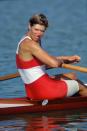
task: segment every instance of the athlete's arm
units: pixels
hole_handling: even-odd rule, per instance
[[[31,53],[33,57],[34,56],[42,62],[47,65],[51,67],[60,67],[62,63],[61,59],[57,59],[56,57],[49,55],[46,51],[41,48],[39,44],[31,40],[27,40],[25,44],[22,44],[25,46],[23,47],[26,51],[27,49],[27,53],[29,50],[30,55]]]

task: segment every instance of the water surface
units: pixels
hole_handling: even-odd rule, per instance
[[[45,13],[49,20],[49,27],[42,41],[42,45],[50,54],[55,55],[72,55],[76,54],[81,56],[81,61],[78,65],[83,66],[87,66],[87,57],[86,59],[87,53],[87,0],[54,0],[56,1],[50,0],[0,0],[0,76],[7,74],[14,73],[17,71],[15,63],[15,53],[17,45],[18,42],[27,30],[28,18],[29,20],[30,16],[36,13]],[[0,126],[0,131],[31,131],[35,130],[42,131],[58,131],[56,130],[64,131],[62,130],[71,131],[86,131],[87,129],[87,112],[81,111],[77,114],[78,111],[70,113],[65,111],[64,113],[60,113],[56,112],[50,114],[48,113],[44,115],[45,114],[31,115],[29,114],[22,117],[11,117],[3,119],[1,117]],[[25,92],[23,84],[20,78],[15,78],[17,79],[12,79],[8,81],[0,81],[0,97],[20,97],[25,96]],[[56,69],[54,70],[48,70],[49,75],[50,74],[56,74],[64,72],[70,72],[69,70],[63,69]],[[76,72],[79,78],[80,79],[86,83],[87,83],[87,75],[86,73],[82,73]]]

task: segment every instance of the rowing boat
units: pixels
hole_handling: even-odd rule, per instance
[[[25,97],[23,98],[0,98],[0,115],[13,114],[28,113],[44,112],[56,110],[56,111],[63,110],[77,109],[82,108],[87,108],[87,97],[78,96],[74,96],[74,97],[63,98],[61,99],[51,100],[47,101],[43,106],[43,102],[45,101],[30,100]]]
[[[60,99],[45,101],[45,103],[44,105],[43,103],[44,101],[39,101],[35,100],[37,101],[27,99],[26,97],[22,98],[0,98],[0,115],[12,114],[29,113],[44,112],[56,110],[58,111],[61,110],[68,110],[72,109],[87,108],[87,97],[77,96],[71,96],[73,97],[69,97]],[[63,64],[62,67],[65,68],[78,71],[82,72],[87,73],[87,68],[76,66],[68,64]],[[18,72],[16,73],[3,76],[0,76],[0,81],[11,79],[15,78],[20,76]]]

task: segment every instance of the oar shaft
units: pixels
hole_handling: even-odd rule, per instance
[[[13,78],[20,77],[20,75],[17,71],[17,73],[5,75],[6,76],[0,76],[0,81],[5,80],[12,79]]]
[[[82,67],[74,65],[68,64],[62,64],[62,68],[66,68],[71,70],[75,70],[81,72],[87,73],[87,68],[86,67]]]

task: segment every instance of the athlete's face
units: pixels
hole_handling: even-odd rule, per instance
[[[35,25],[29,27],[30,34],[33,40],[35,41],[39,41],[44,34],[44,33],[46,29],[44,25],[35,24]]]

